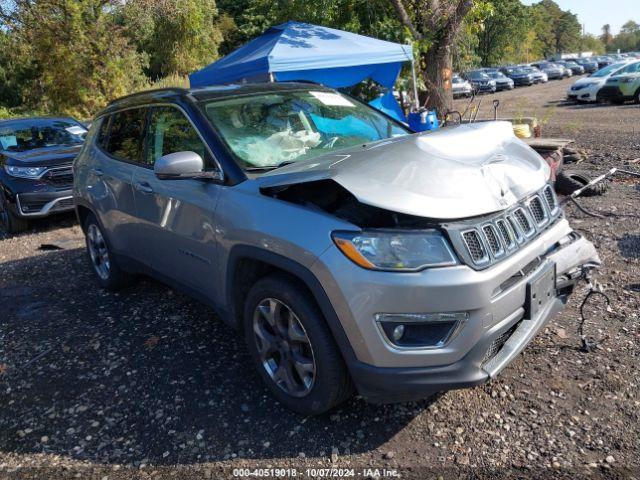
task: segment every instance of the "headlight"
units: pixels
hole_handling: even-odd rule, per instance
[[[593,83],[587,83],[576,85],[573,88],[573,90],[580,90],[586,88],[587,88],[598,85],[598,83],[591,82]]]
[[[15,177],[28,178],[36,178],[40,176],[48,167],[22,167],[7,165],[5,165],[5,171],[10,175]]]
[[[364,268],[374,270],[416,271],[429,267],[439,267],[455,265],[458,263],[447,241],[442,234],[434,230],[414,232],[368,231],[360,232],[334,232],[332,236],[334,241],[343,254],[355,263]]]

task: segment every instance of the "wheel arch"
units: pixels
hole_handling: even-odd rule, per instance
[[[319,308],[348,367],[355,361],[356,357],[338,317],[321,283],[309,269],[296,261],[273,252],[256,247],[244,245],[235,245],[229,255],[226,273],[226,302],[230,320],[235,328],[240,329],[244,307],[243,302],[246,295],[255,282],[267,275],[275,273],[282,273],[300,282]]]
[[[92,214],[97,218],[97,216],[91,207],[88,203],[80,199],[75,198],[75,210],[77,219],[84,233],[85,227],[85,222],[88,216]]]

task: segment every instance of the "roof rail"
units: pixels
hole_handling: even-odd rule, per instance
[[[189,89],[184,88],[180,87],[164,87],[162,88],[153,89],[147,90],[143,90],[126,95],[113,100],[113,102],[119,102],[123,100],[143,95],[150,94],[165,92],[169,93],[171,92],[184,94],[189,92]]]

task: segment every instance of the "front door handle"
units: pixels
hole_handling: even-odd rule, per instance
[[[146,194],[150,194],[153,193],[153,188],[146,182],[136,182],[134,185],[135,189],[141,192]]]

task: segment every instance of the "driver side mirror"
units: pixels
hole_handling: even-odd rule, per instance
[[[218,179],[220,178],[217,172],[205,172],[203,159],[200,155],[192,151],[182,151],[165,155],[159,158],[154,165],[154,172],[157,177],[162,180],[192,179],[197,178],[213,178]]]

